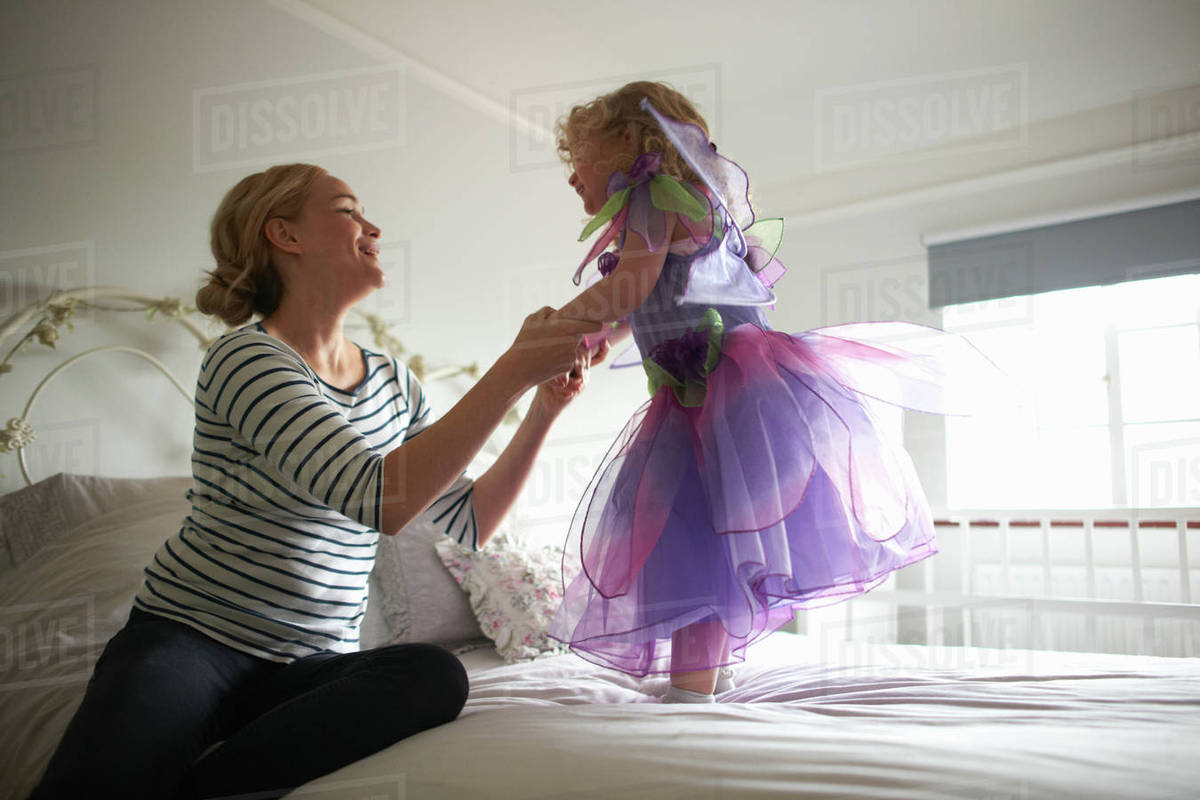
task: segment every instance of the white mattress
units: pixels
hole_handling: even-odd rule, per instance
[[[752,658],[738,669],[737,687],[709,706],[661,705],[656,698],[667,686],[663,676],[637,680],[567,655],[507,666],[490,651],[464,654],[473,687],[459,720],[411,738],[298,790],[293,796],[339,796],[350,789],[403,798],[739,798],[743,797],[834,798],[1191,798],[1200,779],[1200,659],[888,645],[822,644],[806,637],[779,633],[751,650]]]

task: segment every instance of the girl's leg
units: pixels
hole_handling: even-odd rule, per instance
[[[465,702],[468,689],[466,672],[456,657],[438,646],[410,643],[345,654],[315,654],[287,664],[256,687],[238,713],[245,724],[192,767],[182,798],[224,797],[252,793],[255,799],[280,797],[307,782],[374,753],[406,737],[455,719]]]
[[[701,694],[712,694],[717,680],[717,667],[711,666],[727,660],[729,643],[727,634],[719,621],[713,620],[691,624],[674,632],[672,636],[671,667],[671,685],[677,688]]]
[[[700,694],[713,695],[717,677],[717,669],[708,669],[696,671],[672,671],[671,676],[671,686]]]
[[[174,794],[190,763],[208,746],[221,737],[227,699],[241,680],[265,662],[228,648],[187,625],[134,609],[124,628],[109,641],[96,664],[82,702],[68,726],[30,800],[88,797],[168,798]]]

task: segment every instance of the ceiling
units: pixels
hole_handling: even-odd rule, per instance
[[[340,36],[385,61],[406,62],[410,78],[432,83],[488,116],[509,116],[531,92],[567,96],[576,87],[579,101],[634,77],[647,76],[698,87],[714,136],[755,177],[755,198],[787,214],[794,223],[815,225],[934,207],[941,211],[912,222],[924,232],[1098,202],[1117,203],[1200,186],[1200,3],[1151,0],[919,0],[915,2],[860,2],[817,0],[754,2],[550,2],[534,0],[428,3],[387,0],[271,0],[271,4],[320,26],[338,27]],[[1149,140],[1166,137],[1174,148],[1149,169],[1135,160]],[[972,201],[947,210],[947,201],[968,196]]]

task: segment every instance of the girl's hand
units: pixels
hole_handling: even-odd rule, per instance
[[[603,362],[608,354],[610,349],[609,339],[605,338],[599,342],[596,348],[590,352],[589,367]]]
[[[609,324],[601,334],[595,335],[590,334],[583,337],[584,344],[590,345],[590,365],[593,366],[604,361],[614,346],[630,336],[632,331],[629,320],[626,318],[614,323]]]
[[[601,340],[589,348],[586,335],[581,345],[582,361],[588,366],[594,365],[602,362],[605,358],[610,350],[610,346],[607,339]],[[577,367],[573,367],[571,372],[567,376],[568,379],[573,379],[579,377],[580,373]]]
[[[540,413],[554,419],[583,390],[588,378],[589,357],[587,352],[581,348],[577,353],[576,362],[570,373],[562,373],[544,382],[538,386],[530,413]]]

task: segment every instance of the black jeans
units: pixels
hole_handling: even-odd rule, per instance
[[[458,659],[440,647],[423,644],[395,645],[353,653],[317,653],[286,664],[260,659],[221,644],[190,626],[134,608],[124,628],[109,641],[96,665],[83,700],[30,800],[53,798],[106,797],[155,800],[229,797],[252,793],[255,798],[277,798],[304,783],[378,751],[403,738],[457,718],[469,692],[466,673]]]

